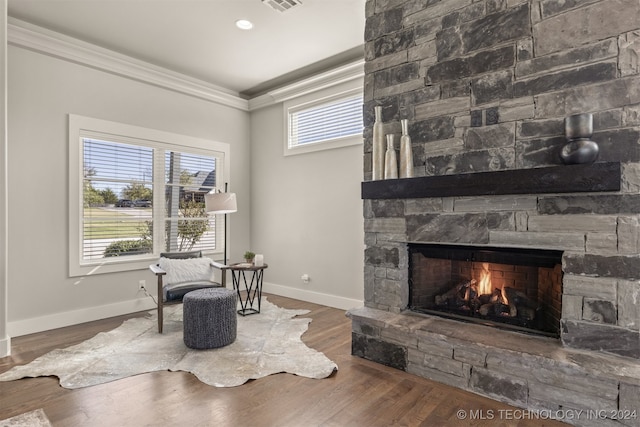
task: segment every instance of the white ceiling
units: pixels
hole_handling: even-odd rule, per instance
[[[365,0],[301,0],[303,4],[285,12],[276,11],[257,0],[8,0],[9,16],[187,75],[250,97],[289,81],[362,57],[364,38]],[[248,19],[254,23],[254,29],[247,31],[237,29],[234,22],[239,19]]]

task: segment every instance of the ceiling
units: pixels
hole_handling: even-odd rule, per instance
[[[184,74],[227,89],[247,99],[274,88],[321,71],[359,59],[363,57],[365,13],[365,0],[299,0],[303,3],[284,12],[279,12],[257,0],[8,0],[9,16]],[[234,25],[237,19],[248,19],[255,25],[252,30],[240,30]]]

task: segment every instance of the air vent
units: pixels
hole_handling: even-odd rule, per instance
[[[263,3],[271,8],[280,12],[284,12],[302,4],[302,0],[262,0]]]

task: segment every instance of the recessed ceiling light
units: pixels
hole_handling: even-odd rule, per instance
[[[244,19],[240,19],[235,22],[236,26],[240,29],[245,30],[249,30],[253,28],[253,23],[249,21]]]

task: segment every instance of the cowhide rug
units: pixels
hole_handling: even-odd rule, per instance
[[[38,409],[33,411],[21,414],[4,420],[0,420],[0,427],[51,427],[51,423],[42,409]]]
[[[183,342],[182,321],[182,304],[165,307],[164,334],[157,333],[157,318],[154,311],[147,317],[130,319],[112,331],[100,333],[85,342],[67,348],[54,350],[25,365],[17,366],[0,375],[0,381],[9,381],[26,377],[57,376],[62,387],[72,389],[100,384],[143,373],[163,370],[192,372],[200,381],[212,386],[221,387],[239,386],[251,379],[258,379],[272,374],[285,372],[311,378],[326,378],[339,368],[322,353],[308,347],[300,340],[312,319],[295,317],[308,313],[308,310],[294,310],[281,308],[262,298],[261,313],[238,318],[237,338],[235,342],[225,347],[208,350],[195,350],[187,348]]]

